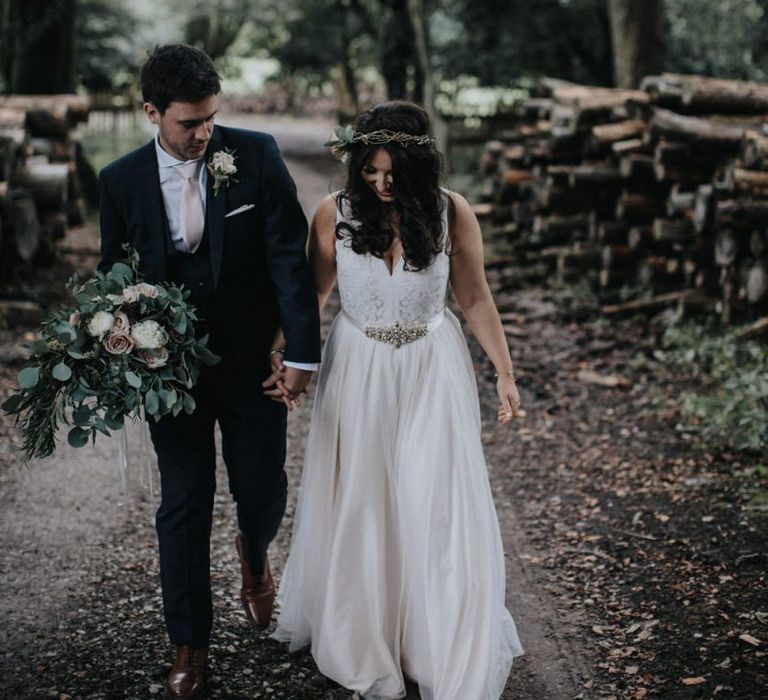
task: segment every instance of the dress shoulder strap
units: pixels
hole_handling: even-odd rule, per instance
[[[451,246],[450,214],[453,204],[451,198],[451,191],[444,187],[440,188],[442,194],[443,202],[443,206],[441,214],[442,225],[444,241],[443,249],[446,254],[450,254]]]

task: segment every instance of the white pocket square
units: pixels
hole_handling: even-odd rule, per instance
[[[242,213],[251,209],[255,207],[255,204],[246,204],[232,211],[228,212],[225,216],[225,218],[233,216]]]

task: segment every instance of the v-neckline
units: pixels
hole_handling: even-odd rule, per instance
[[[388,275],[391,279],[393,277],[398,267],[402,261],[403,257],[402,252],[398,257],[397,261],[393,263],[391,271],[384,257],[380,258]]]

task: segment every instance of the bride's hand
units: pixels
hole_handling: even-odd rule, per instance
[[[300,407],[302,402],[299,397],[291,398],[281,389],[280,384],[285,379],[286,368],[282,361],[283,357],[283,352],[279,349],[273,349],[270,353],[270,361],[271,375],[261,384],[264,388],[264,394],[272,400],[285,405],[289,411]]]
[[[514,379],[503,374],[497,378],[497,392],[500,404],[498,412],[498,421],[503,424],[509,424],[516,416],[525,414],[520,409],[520,396]]]

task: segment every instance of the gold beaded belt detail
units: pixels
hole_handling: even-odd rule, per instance
[[[445,318],[446,313],[442,312],[426,323],[402,324],[398,322],[393,325],[383,326],[370,326],[358,320],[345,311],[343,315],[368,337],[379,342],[390,344],[397,348],[422,338],[439,326]]]

